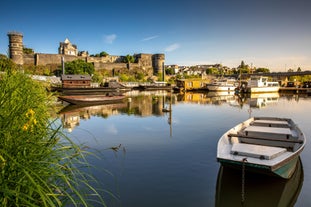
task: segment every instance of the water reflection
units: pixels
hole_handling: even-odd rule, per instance
[[[151,116],[163,116],[169,113],[169,117],[168,121],[171,125],[171,120],[172,114],[171,105],[176,103],[176,96],[168,93],[165,91],[141,92],[131,91],[126,94],[127,98],[125,102],[121,103],[113,104],[106,104],[102,105],[90,106],[68,105],[66,106],[58,112],[62,121],[63,127],[71,131],[77,126],[79,126],[81,119],[89,119],[93,116],[107,118],[114,115],[124,114],[144,117]]]
[[[217,207],[223,207],[246,206],[259,207],[263,206],[267,207],[284,206],[294,206],[302,188],[304,176],[301,160],[299,159],[295,172],[289,180],[257,174],[252,174],[246,171],[244,183],[244,193],[242,190],[242,171],[221,166],[218,173],[216,192],[216,197],[215,199]]]
[[[178,101],[181,102],[192,103],[203,104],[207,104],[222,105],[220,104],[235,102],[236,100],[236,98],[234,92],[209,92],[205,93],[201,92],[187,92],[179,94],[178,95]]]
[[[59,112],[64,128],[66,128],[70,131],[79,125],[81,119],[90,119],[92,115],[106,118],[113,115],[124,114],[144,117],[153,116],[163,116],[168,115],[168,122],[171,126],[172,118],[172,105],[180,103],[208,104],[217,105],[227,104],[234,107],[242,108],[246,106],[250,108],[248,110],[251,116],[251,108],[261,108],[268,107],[278,102],[280,98],[286,96],[287,99],[294,99],[295,101],[299,101],[299,95],[295,94],[290,95],[290,94],[281,95],[278,93],[268,93],[237,95],[232,92],[186,92],[178,94],[173,94],[167,91],[130,91],[125,94],[128,97],[125,102],[116,104],[110,104],[84,107],[86,106],[69,105],[65,107]]]
[[[172,94],[166,91],[162,92],[142,92],[132,91],[127,94],[128,98],[122,105],[107,105],[78,108],[70,106],[63,109],[59,115],[69,130],[74,129],[69,135],[80,142],[86,143],[90,148],[103,153],[103,159],[98,160],[94,159],[91,164],[113,173],[115,178],[111,179],[110,175],[105,176],[102,170],[94,169],[95,176],[116,195],[121,199],[117,202],[111,201],[108,206],[149,206],[216,206],[241,206],[241,172],[224,169],[220,169],[215,157],[217,152],[216,146],[220,135],[238,122],[245,120],[248,110],[255,116],[272,116],[293,117],[307,136],[311,134],[309,125],[310,113],[309,109],[311,98],[298,94],[280,94],[276,104],[270,103],[261,108],[250,106],[250,99],[259,99],[263,97],[238,96],[225,93],[201,93],[187,92],[183,94]],[[246,174],[245,196],[246,206],[256,206],[257,196],[261,199],[258,205],[275,206],[286,206],[283,200],[287,197],[288,206],[293,205],[302,185],[303,173],[301,167],[292,178],[286,182],[282,180]],[[310,187],[308,176],[308,169],[311,169],[308,162],[304,162],[305,181],[296,203],[297,206],[311,206],[309,197]],[[302,161],[310,159],[310,150],[307,146],[302,155]],[[168,127],[173,127],[174,135],[172,139],[168,139]],[[172,107],[171,112],[166,112],[162,109]],[[126,149],[126,154],[121,149]],[[218,175],[218,187],[216,187]],[[173,119],[169,120],[170,114]]]
[[[64,128],[65,128],[71,131],[77,126],[79,126],[80,121],[81,119],[85,119],[86,120],[91,118],[91,116],[99,116],[105,118],[109,117],[109,116],[118,114],[120,109],[124,108],[128,105],[125,103],[118,103],[114,104],[110,104],[102,105],[90,106],[68,105],[66,106],[58,112],[60,116]]]

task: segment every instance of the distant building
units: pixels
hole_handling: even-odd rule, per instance
[[[206,84],[210,82],[209,80],[199,79],[180,79],[176,81],[176,86],[182,90],[186,91],[189,90],[197,90],[205,88]]]
[[[61,76],[62,86],[64,88],[86,88],[91,86],[91,76],[87,75],[63,75]]]
[[[70,55],[77,56],[78,54],[78,50],[76,45],[72,44],[71,43],[67,37],[64,42],[60,42],[60,45],[58,49],[58,53],[64,55]]]

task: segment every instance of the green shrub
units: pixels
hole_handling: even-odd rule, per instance
[[[45,89],[41,85],[22,74],[16,73],[9,75],[3,75],[0,79],[0,206],[6,207],[17,206],[63,206],[68,204],[75,206],[87,206],[88,199],[97,200],[104,206],[104,202],[101,197],[89,184],[91,177],[81,171],[81,167],[87,166],[84,156],[86,152],[79,146],[75,144],[68,138],[61,133],[60,127],[54,122],[49,120],[49,99]],[[83,184],[85,191],[78,188]],[[92,194],[91,199],[86,194]]]

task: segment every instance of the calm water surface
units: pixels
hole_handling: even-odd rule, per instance
[[[299,125],[309,141],[311,133],[311,107],[311,97],[302,95],[262,94],[256,97],[246,97],[240,98],[233,95],[224,94],[200,93],[172,94],[165,92],[158,91],[147,93],[133,92],[127,96],[132,97],[124,103],[111,105],[89,107],[80,109],[67,107],[60,112],[60,117],[70,136],[77,142],[87,145],[93,151],[99,154],[100,159],[90,158],[90,162],[95,166],[93,173],[102,184],[103,188],[113,194],[114,198],[107,193],[106,198],[108,206],[142,207],[165,206],[173,207],[194,206],[241,206],[241,199],[245,199],[244,206],[311,206],[311,148],[308,142],[301,156],[301,163],[292,179],[287,181],[264,176],[245,174],[245,192],[242,196],[241,185],[241,172],[220,167],[216,159],[217,142],[221,135],[230,128],[252,116],[274,116],[291,118]],[[171,109],[171,112],[162,112],[163,108]],[[109,149],[117,146],[117,150]]]

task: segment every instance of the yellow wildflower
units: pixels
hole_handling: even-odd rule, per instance
[[[26,114],[27,117],[33,117],[33,116],[35,112],[31,109],[29,109]]]
[[[26,124],[23,126],[23,130],[26,131],[27,131],[28,127],[28,125]]]

